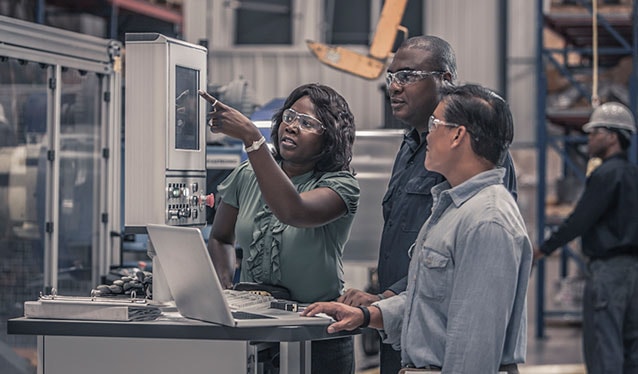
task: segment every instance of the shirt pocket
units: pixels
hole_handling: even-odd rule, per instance
[[[451,258],[426,247],[420,262],[422,269],[420,269],[422,276],[418,283],[422,291],[420,292],[427,298],[442,302],[446,295],[448,286],[448,278],[452,270],[450,266]]]
[[[430,176],[419,176],[410,179],[404,187],[404,200],[401,204],[403,209],[402,212],[401,229],[405,232],[418,232],[423,224],[430,215],[433,203],[431,192],[431,188],[437,184],[437,178]]]

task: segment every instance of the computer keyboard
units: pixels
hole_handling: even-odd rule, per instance
[[[242,320],[251,319],[274,319],[275,317],[263,315],[261,314],[257,314],[241,311],[231,311],[233,318]]]
[[[251,291],[240,291],[228,289],[225,289],[224,292],[227,302],[230,308],[234,310],[249,307],[264,307],[268,308],[270,306],[270,302],[276,298],[270,296],[262,295],[255,293]]]

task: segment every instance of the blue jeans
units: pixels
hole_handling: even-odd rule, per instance
[[[585,362],[589,374],[621,374],[638,373],[638,256],[626,256],[613,257],[608,259],[593,260],[589,265],[590,273],[586,281],[583,304],[583,337]]]

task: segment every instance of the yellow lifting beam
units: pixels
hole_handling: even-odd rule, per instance
[[[406,6],[408,0],[386,0],[382,10],[381,15],[376,27],[374,36],[367,55],[362,54],[340,46],[333,46],[308,40],[306,43],[313,54],[323,63],[336,69],[356,75],[369,80],[378,78],[382,73],[389,57],[397,34],[399,30],[405,33],[407,38],[407,29],[400,25]]]

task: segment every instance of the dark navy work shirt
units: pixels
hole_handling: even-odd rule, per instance
[[[541,247],[541,251],[547,254],[577,237],[582,235],[582,243],[583,253],[591,259],[607,258],[624,254],[631,254],[638,255],[638,192],[638,165],[631,163],[624,152],[605,159],[602,164],[594,170],[587,180],[584,192],[570,215]]]
[[[430,214],[433,202],[431,188],[445,179],[442,175],[425,169],[424,164],[426,149],[426,131],[419,136],[417,130],[413,129],[406,134],[396,157],[387,191],[382,202],[384,225],[381,240],[378,264],[378,278],[381,292],[389,289],[398,294],[407,288],[407,276],[409,263],[408,250],[415,240],[420,229]],[[515,173],[511,158],[508,152],[504,165],[506,170],[504,181],[506,187],[516,199],[516,180]]]

